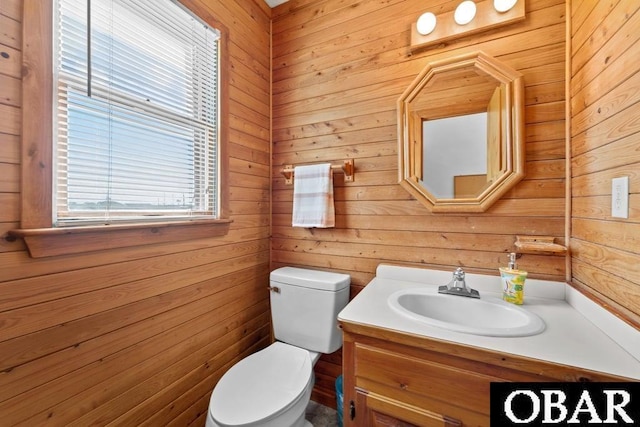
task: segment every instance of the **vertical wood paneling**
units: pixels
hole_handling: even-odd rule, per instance
[[[269,53],[270,11],[257,1],[183,1],[188,7],[225,27],[229,36],[229,166],[230,218],[234,221],[226,236],[40,259],[31,259],[20,241],[0,241],[0,412],[2,425],[188,425],[203,425],[210,393],[221,375],[236,361],[268,344],[270,337],[268,297],[270,202],[270,124]],[[17,227],[20,216],[20,185],[21,107],[35,101],[21,99],[22,0],[0,1],[0,96],[0,234]],[[29,28],[23,28],[28,36],[36,33]]]
[[[640,120],[640,65],[637,60],[640,54],[640,31],[640,3],[629,0],[615,2],[571,2],[571,25],[574,35],[571,41],[571,102],[572,206],[571,218],[572,284],[626,317],[630,322],[640,328],[640,278],[637,259],[640,253]],[[630,185],[629,219],[611,217],[611,178],[628,176]]]
[[[271,258],[274,267],[285,264],[336,270],[352,274],[354,293],[374,277],[376,265],[385,262],[425,266],[449,270],[461,265],[472,271],[495,274],[513,248],[515,235],[551,235],[564,242],[565,186],[565,54],[565,3],[560,0],[526,0],[527,16],[524,22],[409,53],[410,27],[425,10],[453,10],[459,1],[391,0],[383,2],[368,0],[292,0],[274,10],[273,21],[273,202],[273,233]],[[526,178],[485,213],[474,215],[432,214],[397,184],[397,141],[396,100],[429,61],[481,49],[524,74],[526,101]],[[335,230],[291,228],[292,187],[285,185],[279,170],[282,165],[331,161],[336,162],[354,157],[356,166],[355,183],[344,183],[339,174],[335,175],[336,225]],[[535,277],[565,280],[565,257],[537,255],[524,255],[518,265]],[[329,405],[333,399],[332,383],[325,378],[315,389],[315,396]],[[316,370],[330,375],[339,372],[331,364],[337,362],[322,358]]]

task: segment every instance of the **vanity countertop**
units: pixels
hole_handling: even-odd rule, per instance
[[[475,335],[452,331],[429,325],[399,314],[388,305],[387,300],[390,295],[399,290],[423,287],[436,287],[451,281],[451,272],[380,264],[376,276],[337,316],[340,321],[365,325],[512,354],[640,380],[640,331],[627,324],[564,283],[532,279],[527,279],[525,286],[525,302],[523,308],[536,314],[544,320],[546,327],[544,331],[537,335],[522,337],[496,337]],[[500,277],[466,273],[467,286],[479,290],[481,295],[501,296]]]

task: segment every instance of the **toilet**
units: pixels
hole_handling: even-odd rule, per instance
[[[272,325],[276,341],[266,348],[243,359],[227,371],[216,385],[211,396],[205,427],[299,427],[312,425],[305,420],[305,410],[309,402],[314,383],[313,367],[322,353],[332,353],[342,346],[342,335],[337,323],[337,314],[348,304],[350,275],[292,267],[284,267],[273,271],[270,276],[270,294]]]

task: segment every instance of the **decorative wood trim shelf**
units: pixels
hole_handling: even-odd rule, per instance
[[[561,255],[567,253],[567,247],[554,242],[556,238],[549,236],[516,236],[516,241],[514,245],[519,253],[527,253],[531,254],[544,253],[551,253]]]
[[[342,164],[331,164],[331,170],[334,172],[340,172],[344,173],[345,178],[343,179],[347,182],[353,182],[355,173],[355,166],[353,158],[348,160],[344,160]],[[292,184],[294,177],[294,165],[285,165],[285,167],[281,170],[281,174],[285,177],[285,184]]]
[[[23,238],[32,258],[36,258],[83,253],[94,251],[121,248],[150,244],[165,243],[227,235],[233,219],[203,219],[166,222],[155,222],[71,227],[9,230],[6,237],[9,241],[19,238]]]

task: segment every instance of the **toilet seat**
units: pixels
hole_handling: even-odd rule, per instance
[[[240,361],[224,374],[214,389],[209,408],[210,414],[215,422],[223,426],[243,426],[265,421],[279,414],[295,403],[305,392],[313,380],[313,366],[310,354],[307,350],[279,342],[275,342],[265,349],[251,355]]]

